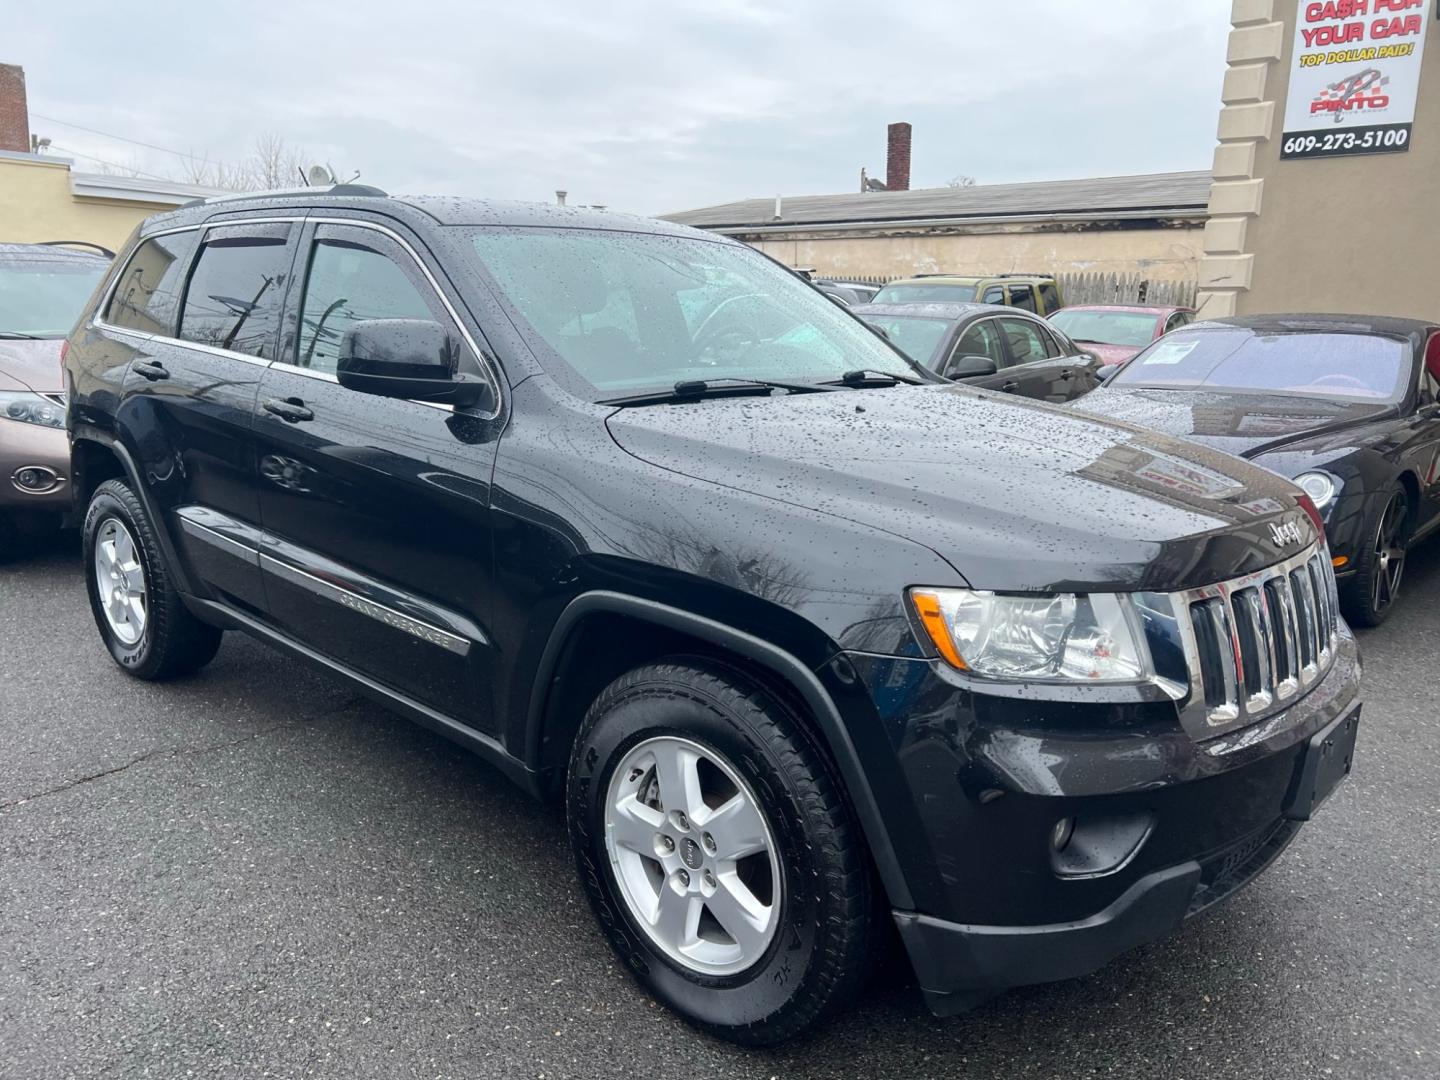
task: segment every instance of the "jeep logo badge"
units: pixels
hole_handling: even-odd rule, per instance
[[[681,844],[680,851],[682,860],[689,869],[696,870],[702,866],[703,858],[700,848],[693,839],[686,837]]]
[[[1276,547],[1282,549],[1292,544],[1297,545],[1301,543],[1303,539],[1301,530],[1297,521],[1292,520],[1281,523],[1271,523],[1270,528],[1272,539]]]

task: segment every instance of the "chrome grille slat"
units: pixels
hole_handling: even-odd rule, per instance
[[[1217,733],[1252,722],[1279,709],[1317,681],[1334,660],[1338,629],[1333,572],[1326,548],[1316,545],[1264,571],[1179,594],[1180,610],[1188,610],[1186,653],[1192,683],[1185,714],[1196,713],[1191,729]]]

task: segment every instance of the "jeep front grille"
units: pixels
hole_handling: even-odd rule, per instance
[[[1315,545],[1293,558],[1255,574],[1179,594],[1180,610],[1188,610],[1188,634],[1182,630],[1191,684],[1190,710],[1204,709],[1204,723],[1196,727],[1215,734],[1259,719],[1284,706],[1325,674],[1333,663],[1338,639],[1337,600],[1334,574],[1324,545]]]

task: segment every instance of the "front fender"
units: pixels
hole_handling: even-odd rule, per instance
[[[550,723],[547,691],[552,688],[568,643],[585,619],[600,615],[615,615],[704,642],[759,666],[784,683],[804,704],[841,779],[892,906],[912,907],[912,893],[892,839],[897,816],[914,818],[913,807],[901,795],[899,769],[874,710],[851,665],[843,656],[833,655],[814,669],[772,642],[715,619],[652,600],[612,591],[593,591],[578,596],[568,604],[553,627],[538,666],[528,715],[525,764],[531,771],[543,769],[543,746]],[[876,790],[892,794],[883,809]],[[836,701],[844,701],[848,708],[844,714]]]

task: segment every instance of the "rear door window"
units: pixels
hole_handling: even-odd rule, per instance
[[[1047,349],[1043,339],[1041,328],[1028,320],[1007,318],[996,319],[1005,337],[1013,363],[1018,365],[1047,359]]]
[[[1051,281],[1040,285],[1039,290],[1045,313],[1052,314],[1060,309],[1061,304],[1057,286]]]
[[[113,326],[161,336],[173,336],[184,279],[185,267],[199,237],[198,229],[150,238],[142,242],[128,261],[117,283],[103,317],[105,322]]]
[[[242,225],[213,228],[207,232],[186,292],[178,336],[184,340],[268,360],[274,358],[283,297],[291,260],[288,225]]]
[[[1010,298],[1010,306],[1034,313],[1036,309],[1033,286],[1027,285],[1017,285],[1011,284],[1009,288]]]

